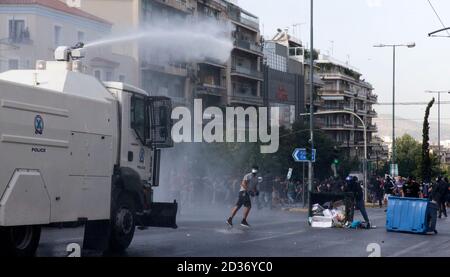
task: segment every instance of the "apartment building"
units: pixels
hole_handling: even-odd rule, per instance
[[[377,95],[374,94],[372,85],[361,78],[362,74],[356,69],[347,64],[325,55],[319,55],[319,59],[315,62],[320,68],[319,74],[325,84],[319,91],[318,95],[323,103],[319,108],[319,111],[331,111],[340,110],[353,112],[363,119],[367,127],[367,139],[369,148],[369,152],[378,144],[372,140],[377,132],[377,127],[372,121],[377,115],[372,106],[377,103]],[[351,156],[364,158],[364,128],[361,122],[356,118],[350,114],[337,114],[323,116],[325,125],[322,129],[326,131]]]
[[[0,25],[5,27],[0,29],[0,71],[15,69],[33,69],[37,60],[52,60],[54,52],[57,46],[63,45],[74,46],[78,41],[94,40],[109,34],[112,26],[110,22],[87,12],[68,6],[63,2],[56,0],[0,0]],[[129,57],[113,54],[111,48],[104,47],[95,51],[88,52],[84,63],[86,71],[105,81],[117,81],[121,80],[133,83],[133,76],[128,74],[129,70],[133,67],[133,62]]]
[[[249,106],[263,106],[262,88],[262,84],[264,80],[262,69],[263,49],[259,26],[259,19],[255,16],[232,3],[227,2],[227,14],[228,18],[232,23],[234,27],[232,34],[234,41],[234,48],[232,52],[231,59],[228,64],[228,89],[228,105]]]

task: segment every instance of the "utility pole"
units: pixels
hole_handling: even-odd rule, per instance
[[[314,11],[313,0],[310,0],[310,138],[311,152],[314,148],[314,90],[314,32]],[[308,191],[308,203],[311,199],[310,195],[312,191],[314,176],[314,171],[313,162],[311,161],[309,162]]]
[[[390,45],[382,44],[374,45],[374,47],[381,48],[387,47],[391,47],[393,50],[393,86],[392,93],[393,101],[392,114],[393,112],[392,119],[392,166],[395,167],[396,163],[396,143],[395,138],[396,140],[395,133],[395,113],[396,85],[396,48],[398,47],[402,47],[413,48],[417,45],[414,43],[410,43],[408,44],[388,44]],[[396,177],[395,174],[395,170],[393,170],[393,176],[391,177]]]
[[[435,94],[439,95],[438,96],[438,152],[439,162],[439,166],[441,166],[441,157],[442,159],[441,150],[441,106],[441,94],[445,94],[450,93],[450,91],[426,91],[426,93]]]

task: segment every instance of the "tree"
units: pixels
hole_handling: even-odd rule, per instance
[[[422,154],[422,161],[421,166],[422,176],[422,180],[426,182],[430,182],[431,181],[432,169],[432,163],[430,155],[429,134],[430,127],[429,123],[429,119],[430,111],[433,105],[434,105],[435,99],[433,98],[429,103],[426,109],[424,121],[423,126],[423,131]]]
[[[408,133],[399,138],[396,139],[397,156],[397,160],[399,169],[399,175],[403,176],[407,176],[411,175],[418,176],[420,175],[420,170],[418,165],[420,164],[421,160],[421,151],[422,145],[411,136]]]

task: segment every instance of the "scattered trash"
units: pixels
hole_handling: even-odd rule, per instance
[[[318,204],[314,204],[312,210],[313,217],[309,220],[312,227],[317,228],[330,228],[334,227],[339,228],[343,228],[345,224],[346,220],[345,211],[345,207],[343,201],[339,201],[334,203],[330,202],[326,203],[322,206]],[[326,209],[323,207],[328,207]]]
[[[333,226],[333,222],[332,218],[323,216],[314,216],[313,218],[312,216],[312,221],[311,226],[314,228],[332,228]]]

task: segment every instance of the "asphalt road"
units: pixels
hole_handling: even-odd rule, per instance
[[[367,246],[372,243],[380,244],[382,257],[450,257],[450,219],[441,219],[438,223],[439,235],[420,235],[385,232],[385,216],[384,209],[368,209],[369,216],[378,229],[366,230],[334,229],[313,229],[308,226],[306,213],[298,212],[274,211],[252,211],[248,222],[253,226],[249,229],[239,226],[240,213],[235,220],[235,226],[231,229],[226,226],[225,220],[229,212],[228,208],[214,210],[208,209],[186,212],[178,217],[178,229],[168,229],[152,228],[145,230],[136,230],[135,238],[126,253],[114,254],[119,256],[140,257],[290,257],[366,257],[370,254],[367,250]],[[82,245],[83,227],[66,229],[46,228],[42,232],[41,242],[37,256],[66,256],[66,248],[69,243],[78,243]],[[355,211],[356,219],[360,218],[360,213]],[[97,256],[101,253],[95,253],[90,255]]]

